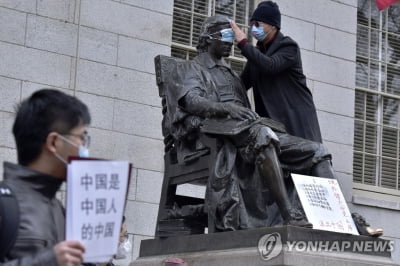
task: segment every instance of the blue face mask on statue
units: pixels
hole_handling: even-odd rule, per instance
[[[234,39],[234,33],[232,29],[228,28],[227,28],[215,33],[213,33],[208,35],[210,39],[216,39],[225,42],[233,43]],[[221,35],[217,37],[212,37],[212,35],[215,35],[217,34]]]
[[[234,37],[234,33],[232,29],[228,28],[229,29],[224,29],[220,31],[222,36],[221,39],[221,41],[233,43],[234,39],[235,39]]]
[[[259,41],[263,41],[267,36],[268,35],[264,32],[264,28],[260,26],[256,27],[254,24],[251,29],[251,33],[253,37],[257,39]]]

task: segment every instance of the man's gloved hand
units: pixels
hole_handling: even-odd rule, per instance
[[[245,119],[251,120],[255,120],[259,118],[258,114],[251,110],[251,109],[240,106],[231,102],[226,102],[228,103],[221,103],[221,107],[224,113],[234,119],[243,120],[247,120]]]

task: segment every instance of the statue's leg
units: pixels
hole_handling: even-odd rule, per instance
[[[282,151],[281,154],[281,158],[284,158],[283,163],[289,167],[287,168],[293,167],[295,173],[297,169],[301,173],[305,172],[308,165],[312,165],[309,171],[310,175],[319,177],[337,179],[331,163],[331,156],[327,149],[323,144],[301,139],[287,135],[281,135],[280,138]],[[356,213],[352,213],[352,216],[359,233],[362,235],[373,236],[375,237],[383,235],[383,230],[379,228],[371,228],[369,224],[366,222],[364,217]],[[292,154],[300,155],[299,151],[305,154],[311,154],[314,156],[298,156],[301,160],[296,159]],[[302,169],[302,165],[306,167],[305,169]]]
[[[282,170],[276,152],[274,145],[268,145],[258,156],[256,162],[260,173],[267,185],[281,212],[285,224],[304,227],[312,227],[312,224],[307,222],[307,221],[303,215],[292,207],[288,196],[284,182],[284,178]]]
[[[311,175],[313,176],[336,179],[332,165],[330,160],[323,160],[318,162],[312,167],[311,171]]]

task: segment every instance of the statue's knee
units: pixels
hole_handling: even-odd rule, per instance
[[[319,161],[315,164],[314,165],[311,170],[311,175],[314,176],[328,178],[336,179],[332,165],[331,160],[327,159]]]
[[[261,150],[257,153],[256,158],[256,164],[258,164],[258,165],[263,163],[266,161],[275,162],[279,162],[276,150],[276,147],[271,143],[267,146],[266,146]]]
[[[318,142],[315,148],[314,162],[317,163],[321,161],[329,160],[329,162],[332,158],[332,157],[327,148],[324,144]]]
[[[313,176],[329,178],[336,178],[331,162],[331,155],[328,150],[326,146],[321,143],[315,142],[310,142],[308,148],[313,151],[312,165],[310,173]]]

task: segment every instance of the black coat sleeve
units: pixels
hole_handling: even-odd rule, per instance
[[[241,50],[242,54],[246,57],[248,61],[256,66],[261,73],[270,74],[277,74],[287,69],[297,63],[299,50],[295,43],[282,45],[275,51],[273,55],[269,56],[263,53],[258,49],[250,44],[243,46]],[[245,82],[245,80],[242,81]]]
[[[253,85],[251,81],[250,72],[250,68],[249,64],[246,64],[244,69],[240,76],[241,79],[246,89],[246,90],[250,89]]]

